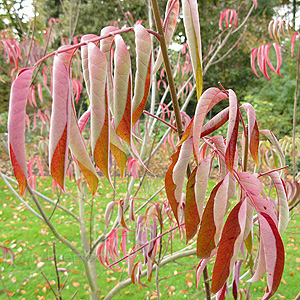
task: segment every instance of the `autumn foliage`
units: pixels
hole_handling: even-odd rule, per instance
[[[262,136],[280,151],[280,146],[275,136],[269,130],[260,130],[253,106],[249,103],[239,104],[238,97],[232,89],[212,87],[203,91],[203,60],[197,0],[182,0],[182,8],[191,66],[198,100],[194,115],[184,132],[178,132],[182,137],[171,157],[172,161],[165,175],[165,188],[168,202],[149,205],[144,215],[135,214],[134,199],[121,199],[108,204],[105,215],[105,222],[109,233],[101,243],[93,247],[99,260],[105,267],[116,268],[119,262],[125,260],[128,267],[128,275],[133,283],[142,285],[141,276],[143,269],[147,269],[147,277],[150,281],[153,268],[157,262],[159,244],[164,234],[177,230],[189,241],[195,238],[199,265],[196,271],[196,281],[198,285],[203,270],[211,259],[215,259],[212,275],[211,292],[219,295],[219,299],[224,299],[229,276],[233,272],[235,291],[238,285],[241,262],[253,255],[253,239],[254,225],[259,225],[259,244],[257,263],[250,281],[255,282],[267,273],[267,288],[262,300],[270,299],[279,286],[284,266],[284,248],[281,238],[288,224],[289,214],[287,189],[281,176],[284,160],[280,168],[266,170],[261,174],[260,141]],[[152,52],[152,37],[157,38],[162,43],[161,35],[146,28],[139,23],[133,27],[121,29],[111,26],[102,29],[100,36],[92,35],[82,36],[80,43],[62,46],[56,51],[38,61],[34,66],[21,70],[12,84],[9,111],[8,129],[10,158],[21,196],[29,189],[25,145],[25,129],[26,107],[32,84],[33,75],[40,63],[53,55],[52,104],[49,137],[49,168],[51,175],[61,189],[65,190],[65,177],[72,157],[94,196],[97,191],[100,171],[112,185],[110,160],[113,156],[123,179],[127,163],[133,176],[137,177],[137,169],[146,167],[139,153],[139,146],[133,128],[142,115],[149,97],[152,79],[165,59],[163,47],[159,49],[156,61]],[[88,110],[78,118],[75,111],[76,92],[80,94],[80,88],[75,91],[72,72],[72,63],[75,53],[80,53],[83,76],[90,104]],[[255,56],[263,74],[268,78],[267,66],[279,75],[281,60],[279,45],[274,44],[277,57],[277,68],[273,67],[269,57],[270,45],[263,45],[251,52],[251,63],[255,74]],[[164,22],[165,46],[170,46],[180,11],[179,0],[168,0]],[[219,25],[221,31],[238,28],[237,11],[227,10],[221,13]],[[133,77],[130,53],[122,36],[128,32],[135,32],[135,58],[136,72]],[[210,111],[222,101],[229,104],[221,112],[209,119]],[[267,195],[264,188],[266,178],[271,180],[276,189],[275,195]],[[115,206],[119,212],[114,228],[110,228],[109,217]],[[129,251],[127,243],[128,232],[134,232],[136,244]],[[168,231],[163,231],[163,218],[169,218],[175,225]],[[89,144],[87,145],[81,133],[89,121]],[[213,172],[216,179],[212,192],[208,190],[208,183]],[[227,129],[225,136],[218,134],[223,127]],[[177,129],[181,120],[175,120]],[[258,4],[254,0],[251,10]],[[129,220],[124,216],[129,210]]]

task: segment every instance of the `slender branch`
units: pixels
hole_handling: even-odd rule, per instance
[[[35,194],[42,199],[55,206],[56,205],[56,201],[54,201],[41,193],[35,190],[32,190],[34,194]],[[56,206],[71,216],[78,222],[79,220],[77,216],[71,211],[65,207],[59,204]],[[7,185],[10,186],[8,182],[6,182],[9,181],[14,183],[17,184],[17,181],[16,181],[8,176],[3,174],[4,173],[0,172],[0,175]],[[14,190],[11,190],[16,192],[14,193],[18,198],[20,197],[18,193],[12,188]],[[28,205],[25,201],[24,205],[30,209],[27,205]],[[41,220],[44,220],[42,219],[44,218],[40,217]],[[6,181],[5,179],[7,179],[7,181]]]
[[[67,246],[82,260],[82,255],[78,249],[71,243],[65,238],[60,234],[57,232],[53,225],[49,220],[46,215],[37,198],[33,191],[29,185],[27,185],[27,188],[33,199],[39,211],[45,222],[56,238],[58,239]]]
[[[215,61],[210,64],[213,65],[218,63],[224,59],[224,58],[230,54],[240,41],[245,33],[247,28],[246,26],[244,30],[244,31],[239,38],[232,46],[222,57]]]
[[[257,178],[258,177],[264,176],[276,171],[282,170],[288,167],[288,165],[286,165],[286,166],[274,169],[271,170],[263,173],[258,174]]]
[[[111,32],[102,36],[99,36],[83,42],[81,42],[77,44],[68,46],[69,47],[64,47],[64,49],[58,50],[51,53],[50,53],[39,60],[33,65],[36,66],[45,60],[55,55],[69,51],[74,49],[78,49],[80,47],[89,43],[94,43],[112,36],[116,36],[115,35],[124,33],[134,31],[134,28],[132,27],[127,27],[129,28],[125,28]],[[156,32],[152,30],[148,29],[147,30],[148,32],[153,35],[159,40],[161,39],[160,35]]]
[[[53,242],[53,252],[54,264],[56,273],[57,281],[57,286],[58,296],[60,300],[62,300],[61,293],[60,278],[57,266],[56,248],[55,242]]]
[[[44,221],[41,215],[40,215],[25,201],[24,200],[16,191],[10,184],[7,180],[7,176],[5,176],[0,170],[0,175],[3,180],[7,186],[11,191],[18,199],[21,203],[22,203],[37,217],[41,220]]]
[[[0,272],[0,279],[2,283],[3,287],[3,289],[9,300],[11,299],[7,290],[5,284],[3,280],[2,274]]]
[[[155,118],[161,122],[165,124],[175,131],[176,132],[177,132],[177,128],[175,127],[171,124],[167,122],[161,118],[157,116],[152,114],[149,112],[145,110],[143,110],[143,114],[144,113],[154,118]]]
[[[45,279],[48,284],[48,285],[55,296],[56,300],[60,300],[59,299],[56,293],[48,279],[44,272],[40,269],[39,270],[40,272]]]
[[[26,67],[27,67],[29,62],[29,58],[31,53],[32,46],[34,38],[36,23],[36,12],[37,14],[36,6],[36,2],[35,0],[34,7],[34,18],[32,31],[32,35],[31,37],[29,46],[26,59],[25,66]]]

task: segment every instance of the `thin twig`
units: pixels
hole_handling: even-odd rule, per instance
[[[40,268],[39,270],[41,274],[42,274],[51,290],[55,296],[56,299],[59,300],[60,300],[58,297],[58,296],[52,286],[48,279],[44,273]]]
[[[57,204],[56,203],[56,201],[54,201],[46,196],[35,190],[32,190],[34,194],[35,194],[42,199],[53,205]],[[61,205],[58,204],[57,206],[62,210],[73,217],[77,222],[79,221],[78,217],[71,211],[65,207]],[[0,175],[5,182],[7,185],[12,186],[8,184],[10,183],[6,183],[8,181],[13,182],[11,183],[17,184],[17,181],[4,174],[0,171]],[[13,190],[11,191],[15,191],[14,194],[18,197],[20,197],[18,193],[12,188]],[[27,205],[28,205],[25,201],[24,205],[30,209]],[[41,219],[43,220],[42,217]]]
[[[31,37],[29,46],[26,59],[25,66],[26,67],[27,67],[29,62],[29,58],[31,53],[32,46],[34,38],[36,23],[36,12],[37,14],[36,6],[36,2],[35,0],[34,7],[34,18],[32,31],[32,35]]]
[[[8,179],[6,175],[4,175],[0,170],[0,175],[3,180],[7,186],[11,191],[18,199],[21,203],[22,203],[37,217],[41,220],[44,221],[41,215],[40,215],[24,200],[10,184],[7,179]],[[14,181],[14,183],[18,183],[16,182]]]
[[[60,278],[57,266],[56,251],[56,246],[54,241],[53,243],[53,253],[54,263],[57,279],[57,290],[59,299],[62,300],[61,294],[60,279]]]
[[[7,296],[9,300],[11,299],[7,290],[4,282],[2,276],[1,272],[0,275],[0,279],[2,283],[4,291]]]
[[[43,209],[30,186],[28,185],[27,184],[27,189],[31,195],[31,196],[35,203],[39,211],[45,222],[56,238],[57,238],[67,246],[82,260],[82,255],[78,249],[71,243],[65,238],[60,234],[57,231],[47,217]]]
[[[175,131],[176,132],[177,132],[177,128],[175,127],[171,124],[161,118],[157,116],[152,114],[149,112],[145,110],[143,110],[143,114],[144,113],[154,118],[155,118],[161,122],[165,124]]]

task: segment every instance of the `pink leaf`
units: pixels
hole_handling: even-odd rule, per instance
[[[187,167],[189,163],[191,155],[193,150],[192,143],[192,139],[187,139],[183,144],[181,148],[178,160],[175,165],[174,168],[172,176],[173,177],[173,181],[176,187],[175,188],[174,194],[177,202],[180,204],[182,200],[182,197],[183,187],[185,179]]]
[[[300,34],[296,32],[296,34],[295,32],[292,36],[291,43],[291,56],[295,55],[294,54],[294,50],[295,42],[296,39],[299,35]]]
[[[34,68],[29,68],[21,71],[18,76],[15,80],[12,85],[9,104],[8,127],[8,141],[10,157],[13,168],[14,173],[19,185],[20,194],[23,195],[26,188],[27,180],[26,151],[25,153],[25,120],[26,112],[25,114],[27,98]]]
[[[90,78],[90,90],[91,112],[91,145],[93,157],[96,164],[110,182],[109,163],[109,145],[110,141],[109,122],[110,117],[109,114],[109,106],[107,97],[106,72],[107,69],[106,64],[107,64],[105,56],[93,43],[89,43],[88,48],[88,58],[89,56],[88,66]]]
[[[90,96],[90,76],[88,66],[88,45],[84,45],[82,46],[81,47],[81,58],[83,73],[83,75],[85,82],[88,95]],[[83,36],[82,35],[81,42],[84,42],[93,38],[97,37],[96,35],[92,34],[88,34]]]
[[[196,289],[198,289],[199,284],[201,276],[205,267],[213,256],[217,253],[217,250],[214,250],[211,255],[211,256],[205,259],[202,259],[198,265],[196,270],[196,274],[195,278],[196,282]]]
[[[89,119],[91,114],[90,110],[87,110],[80,118],[78,122],[78,126],[80,131],[81,134],[82,132],[85,128]]]
[[[284,250],[284,246],[276,225],[272,219],[267,213],[262,213],[258,215],[259,219],[261,239],[262,239],[265,254],[265,258],[267,277],[267,284],[268,288],[265,294],[262,299],[265,300],[270,299],[274,295],[277,290],[280,283],[284,267],[285,255]]]
[[[132,123],[135,124],[140,117],[146,104],[150,88],[150,84],[152,68],[152,61],[151,57],[152,53],[152,43],[150,35],[145,28],[141,25],[136,25],[135,28],[136,57],[136,65],[137,67],[135,77],[135,81],[134,96],[132,102],[132,106],[133,118]]]
[[[114,112],[116,132],[118,136],[131,145],[132,110],[131,107],[131,64],[130,55],[125,43],[121,36],[115,36],[115,41],[116,47],[114,59],[115,59],[114,78],[114,102],[115,100]]]
[[[258,49],[259,48],[256,48],[252,50],[251,53],[251,66],[253,71],[256,75],[258,78],[259,76],[257,73],[255,66],[255,54],[257,53]]]
[[[277,63],[276,72],[279,76],[283,77],[282,76],[280,73],[280,69],[282,62],[281,50],[281,46],[279,44],[275,43],[273,45],[275,49],[277,57]]]
[[[89,186],[91,190],[92,195],[95,195],[98,185],[98,180],[95,168],[91,161],[88,153],[84,143],[83,137],[81,136],[77,121],[75,114],[75,110],[72,104],[70,120],[70,130],[69,145],[73,155],[75,156],[78,165],[83,174],[86,179]]]

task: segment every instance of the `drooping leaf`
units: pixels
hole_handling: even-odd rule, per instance
[[[183,14],[183,18],[187,39],[193,69],[193,73],[196,81],[197,99],[199,100],[202,93],[203,88],[202,65],[202,51],[200,30],[200,26],[198,9],[198,5],[196,0],[182,0]]]
[[[21,71],[13,83],[11,89],[9,104],[8,123],[8,143],[11,162],[15,176],[18,182],[20,194],[23,195],[25,191],[27,183],[27,167],[26,163],[25,140],[25,124],[26,106],[28,94],[34,68],[29,68]]]
[[[238,203],[232,210],[229,215],[224,226],[217,254],[216,261],[214,266],[212,280],[211,289],[212,293],[217,293],[223,286],[227,280],[230,274],[234,264],[236,260],[241,246],[243,241],[245,225],[246,217],[246,201]]]
[[[178,16],[179,16],[179,1],[177,0],[168,0],[166,7],[165,14],[164,25],[163,23],[166,46],[168,48],[171,42],[176,28]],[[163,58],[162,53],[160,48],[153,69],[153,73],[155,74],[158,70],[163,62]]]
[[[196,154],[198,160],[199,162],[199,152],[200,138],[202,130],[203,125],[207,114],[215,105],[224,99],[228,96],[217,88],[208,88],[203,94],[198,101],[195,113],[193,124],[193,142]]]
[[[152,44],[150,35],[145,28],[141,25],[136,25],[135,28],[136,57],[136,64],[137,68],[135,77],[135,81],[134,96],[132,102],[132,110],[133,114],[132,119],[132,127],[140,117],[146,104],[150,87],[151,74],[152,64]]]
[[[228,107],[226,108],[220,112],[210,120],[204,125],[203,125],[201,133],[201,138],[206,136],[212,133],[218,129],[228,121],[229,117],[229,109]]]
[[[88,57],[89,55],[88,67],[90,75],[90,85],[91,89],[90,93],[91,109],[91,145],[93,157],[96,164],[110,182],[109,163],[109,146],[110,142],[109,123],[109,108],[107,95],[106,72],[107,69],[106,64],[107,64],[105,55],[93,43],[89,43],[88,48]]]
[[[81,52],[80,50],[81,56],[81,60],[82,64],[83,74],[88,95],[90,98],[90,76],[88,66],[88,45],[84,45],[82,46],[81,47]],[[88,34],[83,36],[82,35],[81,42],[84,42],[93,38],[97,37],[96,35],[92,34]]]
[[[131,86],[131,64],[130,55],[125,43],[121,36],[117,35],[115,38],[115,42],[116,46],[114,60],[115,60],[114,77],[114,112],[116,133],[117,133],[119,137],[131,145],[131,136],[132,116],[131,99],[132,95]]]
[[[114,103],[113,82],[113,73],[112,68],[113,70],[112,59],[112,45],[114,40],[114,36],[113,34],[104,39],[100,40],[100,49],[105,56],[107,60],[107,83],[108,85],[107,94],[111,112],[114,114]],[[104,36],[117,30],[119,30],[119,28],[112,26],[106,26],[108,27],[104,27],[101,31],[101,36]]]
[[[281,236],[285,231],[287,227],[289,220],[289,212],[288,201],[286,191],[283,180],[280,178],[279,173],[275,171],[275,172],[268,173],[271,178],[276,189],[278,202],[278,210],[279,214],[278,229]]]
[[[255,56],[257,52],[258,48],[254,48],[256,49],[252,49],[251,54],[251,64],[252,70],[256,75],[258,77],[260,76],[258,75],[255,67]]]
[[[237,142],[238,133],[239,121],[239,112],[238,101],[236,95],[233,90],[229,90],[229,117],[227,134],[226,141],[225,160],[227,167],[231,173],[233,171],[235,158]]]
[[[187,244],[189,240],[193,238],[197,231],[200,220],[196,201],[195,190],[196,177],[197,171],[197,166],[193,171],[191,175],[188,180],[186,190],[186,203],[184,212],[185,214],[184,220],[185,218],[186,238]]]
[[[271,298],[274,295],[278,288],[281,280],[284,267],[285,255],[284,250],[284,246],[276,225],[271,217],[267,214],[262,212],[261,214],[258,214],[259,220],[261,238],[263,243],[265,258],[267,277],[267,284],[268,288],[263,297],[262,300],[266,300]]]
[[[255,111],[252,105],[248,103],[243,103],[242,107],[246,110],[247,114],[248,122],[248,137],[249,149],[253,159],[257,166],[259,166],[259,158],[258,154],[260,137],[259,138],[259,134],[258,125],[257,124]]]
[[[296,32],[292,35],[291,42],[291,56],[295,55],[294,54],[294,50],[296,38],[300,35],[298,34],[300,33]]]
[[[172,177],[173,177],[173,181],[175,185],[174,195],[178,203],[181,203],[182,199],[182,195],[184,183],[186,175],[187,167],[189,163],[190,159],[193,149],[192,143],[192,139],[188,139],[182,145],[178,159],[174,167]]]
[[[53,66],[53,97],[49,139],[49,165],[53,179],[59,184],[62,189],[64,189],[64,182],[65,174],[68,162],[69,129],[70,125],[71,105],[70,76],[66,66],[57,55],[55,56]]]
[[[229,172],[225,177],[216,194],[214,202],[214,207],[213,216],[216,229],[214,237],[216,246],[218,243],[220,238],[224,220],[228,205],[229,193],[229,179],[230,177]]]
[[[172,161],[166,173],[165,178],[165,186],[167,197],[177,222],[178,222],[179,225],[178,212],[178,208],[179,204],[175,196],[176,185],[175,184],[173,180],[173,171],[176,164],[178,160],[180,152],[182,146],[179,146],[176,152],[171,155],[171,159]]]
[[[269,130],[262,129],[264,130],[260,130],[260,134],[261,133],[271,142],[275,149],[280,161],[280,167],[284,167],[286,165],[285,156],[279,143],[275,135]]]
[[[126,151],[125,150],[120,140],[120,139],[116,133],[115,130],[111,124],[110,122],[110,131],[109,129],[110,135],[110,149],[118,165],[120,172],[121,179],[122,178],[124,178],[125,170],[127,159]]]
[[[216,248],[215,239],[216,226],[214,222],[214,203],[216,195],[223,181],[221,181],[214,187],[211,193],[208,201],[204,210],[201,222],[197,240],[197,257],[202,258],[207,258],[211,256],[212,251]]]
[[[202,259],[198,265],[196,271],[195,282],[196,280],[196,288],[197,290],[199,285],[200,279],[204,269],[210,260],[217,252],[217,250],[214,250],[209,258],[205,259]]]
[[[237,300],[238,294],[238,289],[240,278],[240,273],[243,260],[242,259],[239,259],[234,263],[233,274],[232,291],[234,299]]]
[[[196,201],[199,218],[200,221],[202,217],[205,198],[208,185],[209,176],[211,168],[212,159],[213,157],[212,155],[208,155],[204,160],[202,160],[197,169],[197,172],[195,180],[195,188],[194,186],[195,192],[195,201]]]
[[[75,157],[79,167],[87,181],[88,184],[91,189],[92,195],[95,195],[98,185],[98,178],[94,167],[91,161],[86,148],[78,126],[77,120],[75,114],[74,107],[71,108],[70,125],[70,129],[69,146],[72,152]]]

